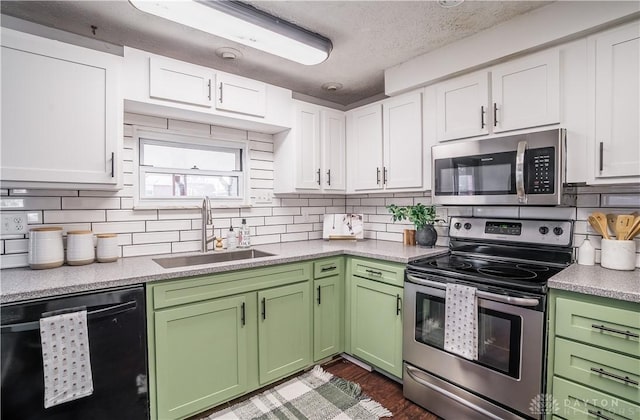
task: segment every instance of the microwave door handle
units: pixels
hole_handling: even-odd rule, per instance
[[[516,179],[516,190],[518,202],[524,204],[527,202],[527,198],[525,190],[524,179],[524,158],[525,152],[527,145],[527,141],[520,141],[517,146],[515,175]]]

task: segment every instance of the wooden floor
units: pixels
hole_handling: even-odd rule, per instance
[[[391,411],[395,420],[438,420],[439,418],[403,397],[402,390],[402,385],[392,380],[377,372],[370,372],[344,359],[341,358],[322,366],[325,370],[337,376],[357,383],[361,386],[363,393],[382,404],[386,408]]]
[[[423,409],[419,406],[404,398],[402,392],[402,385],[377,372],[370,372],[340,357],[322,365],[324,369],[334,375],[359,384],[364,394],[375,400],[392,412],[394,420],[441,420],[436,416]],[[214,408],[204,413],[191,417],[191,420],[203,419],[215,412],[245,400],[264,391],[265,387]],[[284,382],[292,378],[286,378],[273,384],[269,388]]]

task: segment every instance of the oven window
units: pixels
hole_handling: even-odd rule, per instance
[[[478,311],[479,322],[478,325],[478,362],[482,365],[486,366],[518,379],[520,372],[520,349],[522,325],[522,319],[518,316],[504,313],[480,307]]]
[[[518,316],[480,307],[478,307],[478,359],[476,363],[514,378],[519,378],[520,371],[522,318]],[[415,341],[444,350],[445,299],[443,298],[418,292],[416,294]]]
[[[420,293],[417,293],[416,300],[416,313],[415,340],[422,343],[431,345],[442,349],[444,345],[445,306],[445,299]]]

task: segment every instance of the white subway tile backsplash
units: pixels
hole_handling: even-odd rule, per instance
[[[168,231],[166,232],[153,232],[137,233],[133,233],[132,238],[132,242],[135,246],[135,244],[162,243],[160,242],[176,242],[180,240],[180,235],[178,231]]]
[[[300,241],[308,240],[308,233],[306,232],[302,232],[298,233],[289,233],[280,235],[281,237],[281,242],[285,242]]]
[[[305,216],[294,216],[294,224],[315,223],[317,223],[325,219],[323,218],[321,219],[320,215],[307,215]]]
[[[301,214],[301,211],[300,207],[273,207],[272,212],[273,216],[280,216],[291,215],[296,216]]]
[[[160,243],[158,244],[151,244],[137,245],[123,246],[123,257],[128,257],[159,254],[164,254],[171,253],[171,243]]]
[[[285,225],[293,224],[293,216],[273,216],[271,217],[265,217],[264,222],[265,225],[272,225],[287,224]]]
[[[362,198],[360,204],[360,205],[365,206],[384,206],[386,205],[385,198]]]
[[[446,213],[448,217],[454,216],[465,217],[472,217],[473,213],[473,208],[471,207],[445,207],[442,209],[445,209],[447,213]],[[438,215],[440,212],[440,208],[438,208],[437,211]]]
[[[377,232],[377,239],[380,240],[393,241],[398,242],[402,242],[403,240],[403,234],[401,233],[389,232]]]
[[[9,254],[28,253],[28,247],[29,239],[14,239],[12,240],[8,240],[4,241],[4,253]]]
[[[7,268],[11,268],[24,267],[28,266],[28,254],[18,254],[0,255],[0,268],[4,269]]]
[[[157,210],[107,210],[107,221],[123,221],[146,220],[157,220]]]
[[[60,211],[52,210],[44,210],[44,223],[48,224],[67,223],[90,222],[102,222],[106,221],[106,214],[105,210],[58,210]]]
[[[101,209],[120,209],[120,198],[92,197],[64,197],[62,200],[62,208],[71,210],[74,209],[78,210]]]
[[[92,223],[92,229],[93,233],[124,233],[145,232],[145,221],[134,221],[132,222],[119,222],[97,223]]]
[[[189,252],[195,252],[201,250],[201,241],[187,241],[185,242],[173,242],[171,245],[172,249],[172,253]]]
[[[393,197],[385,199],[384,205],[387,206],[393,204],[397,205],[398,206],[409,206],[414,204],[414,199],[411,197]],[[363,204],[365,204],[364,201]]]
[[[201,241],[201,231],[199,230],[182,230],[184,231],[180,231],[179,238],[180,241],[194,241],[196,240]]]
[[[192,229],[192,225],[191,220],[164,220],[160,221],[146,221],[146,231],[149,232],[161,231],[184,230],[188,230]]]
[[[281,200],[281,205],[287,207],[305,207],[309,206],[309,199],[289,198],[285,198]]]
[[[323,239],[322,238],[322,231],[311,231],[313,232],[309,232],[309,240]]]
[[[255,246],[256,245],[266,244],[279,243],[281,238],[279,234],[275,234],[273,235],[265,235],[255,236],[251,238],[251,244]]]
[[[0,209],[7,211],[41,210],[56,209],[61,209],[61,198],[57,197],[40,197],[4,196],[0,200]]]
[[[316,207],[323,206],[334,206],[334,204],[333,199],[329,198],[317,198],[313,197],[315,198],[309,198],[308,201],[308,206],[318,206]]]
[[[599,207],[600,203],[600,194],[578,194],[576,202],[576,207]]]
[[[286,233],[287,229],[286,230],[286,225],[271,225],[269,226],[260,226],[256,227],[256,235],[268,235]]]
[[[506,207],[482,206],[473,207],[473,217],[492,218],[514,218],[514,219],[519,217],[519,207]]]
[[[117,234],[118,244],[118,245],[122,246],[123,245],[131,245],[132,243],[132,234],[126,233],[124,234]]]
[[[123,188],[117,191],[88,191],[83,190],[79,191],[79,196],[82,197],[125,197],[132,198],[134,193],[132,186],[123,186]]]
[[[158,210],[158,219],[161,220],[187,219],[194,219],[201,218],[201,208],[195,208],[193,209],[180,209],[172,210],[174,209],[164,210]],[[215,217],[221,216],[217,212],[213,211]]]
[[[527,219],[538,219],[569,220],[576,220],[576,209],[572,207],[520,207],[520,217]]]
[[[40,189],[10,189],[9,192],[11,196],[18,196],[41,197],[53,197],[74,196],[78,196],[78,190],[62,190]],[[9,195],[7,194],[1,194],[4,195]]]
[[[601,194],[601,207],[626,207],[640,209],[640,195],[636,194]]]
[[[287,225],[286,230],[287,228],[287,233],[304,232],[308,232],[313,230],[313,225],[312,223],[308,223],[306,224],[297,224]]]

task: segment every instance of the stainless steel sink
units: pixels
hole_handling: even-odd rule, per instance
[[[210,253],[200,255],[182,256],[162,258],[152,259],[155,262],[164,268],[173,268],[197,265],[243,260],[269,256],[273,256],[274,254],[269,253],[253,249],[246,249],[248,250],[229,251]]]

